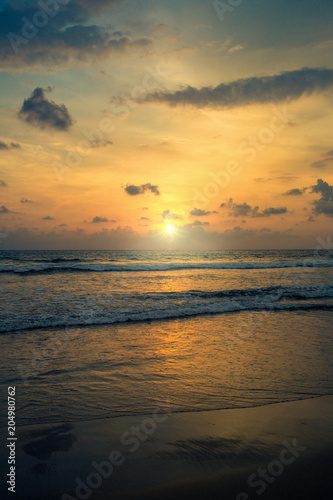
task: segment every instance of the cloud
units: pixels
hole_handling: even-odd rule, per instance
[[[195,227],[198,226],[208,226],[210,223],[206,221],[207,222],[203,222],[199,220],[195,220],[193,223],[186,225],[189,226]]]
[[[2,180],[0,180],[0,187],[8,187],[7,183]]]
[[[21,147],[20,144],[12,142],[9,145],[5,143],[2,141],[0,141],[0,150],[18,149],[22,148]]]
[[[76,0],[75,4],[76,3],[81,5],[88,10],[91,10],[92,12],[96,12],[100,13],[115,5],[119,4],[124,2],[124,0],[94,0],[94,3],[90,0]]]
[[[9,149],[9,146],[5,143],[1,141],[0,142],[0,150],[4,150]]]
[[[231,215],[235,217],[244,217],[252,215],[258,212],[259,207],[255,207],[253,208],[248,204],[244,202],[245,203],[239,204],[233,203],[233,201],[230,197],[229,201],[220,205],[220,208],[228,208],[232,209]]]
[[[72,125],[73,121],[65,105],[63,104],[59,105],[52,101],[49,101],[45,96],[45,92],[52,92],[51,86],[45,89],[38,87],[32,92],[30,97],[24,100],[23,104],[18,114],[19,118],[32,125],[43,129],[47,127],[63,131],[67,131]]]
[[[235,46],[234,46],[230,48],[229,48],[228,52],[231,53],[239,51],[245,48],[244,47],[244,46],[239,44]]]
[[[301,188],[303,189],[295,188],[293,189],[291,189],[284,193],[282,194],[285,196],[296,196],[303,195],[305,191],[308,188]]]
[[[33,201],[28,199],[24,197],[22,197],[20,201],[20,203],[33,203]]]
[[[143,194],[147,191],[151,191],[150,192],[155,194],[156,195],[160,195],[160,193],[159,189],[157,185],[152,185],[151,183],[147,183],[138,186],[134,185],[127,184],[125,188],[124,187],[125,192],[131,196],[135,196],[138,195]]]
[[[317,184],[314,186],[312,186],[312,193],[320,193],[325,200],[329,200],[333,198],[333,186],[330,186],[327,182],[322,180],[323,179],[317,179]]]
[[[313,213],[317,215],[322,214],[326,215],[333,218],[333,187],[326,182],[321,179],[317,179],[317,184],[312,187],[311,192],[320,194],[321,196],[320,200],[315,200],[313,203],[314,206]]]
[[[41,219],[43,220],[49,220],[47,221],[55,220],[53,217],[49,216],[46,216]]]
[[[227,83],[222,83],[216,87],[207,87],[197,88],[190,86],[184,88],[173,92],[163,91],[153,93],[144,98],[141,102],[159,102],[166,103],[172,106],[183,105],[187,105],[199,108],[209,107],[214,108],[231,108],[248,105],[271,103],[275,103],[297,99],[305,95],[310,95],[316,92],[321,92],[333,88],[333,70],[321,68],[304,68],[299,70],[285,72],[269,76],[253,77],[237,80]]]
[[[333,160],[333,151],[329,151],[329,152],[323,154],[326,158],[312,163],[311,166],[311,167],[319,169],[324,169],[330,165],[330,164]]]
[[[3,205],[1,206],[0,207],[0,214],[10,213],[11,212],[8,208]]]
[[[206,216],[210,214],[212,212],[199,209],[193,209],[190,213],[190,215],[197,216],[197,217]]]
[[[30,0],[25,6],[23,2],[16,6],[8,5],[4,6],[1,13],[0,42],[0,68],[14,71],[21,70],[28,66],[30,70],[43,65],[48,68],[59,65],[63,67],[75,61],[79,64],[98,61],[102,57],[107,57],[113,53],[120,53],[128,50],[144,48],[152,44],[152,39],[145,37],[133,38],[113,29],[110,25],[103,26],[101,14],[107,9],[120,4],[124,0],[100,0],[96,1],[82,0],[70,0],[65,5],[61,5],[57,2],[43,2],[52,11],[52,5],[57,5],[57,11],[51,15],[43,13],[37,0]],[[100,15],[100,20],[94,24],[96,15]],[[39,24],[43,21],[43,16],[46,21],[43,27]]]
[[[104,140],[97,139],[90,142],[93,148],[97,148],[106,147],[110,145],[113,145],[113,141],[107,140],[104,139]]]
[[[233,198],[230,198],[229,201],[221,204],[219,208],[226,208],[230,209],[229,215],[235,217],[250,217],[254,218],[263,217],[268,217],[272,215],[276,215],[283,214],[287,213],[288,211],[286,207],[271,207],[267,208],[260,212],[259,206],[252,207],[246,202],[238,204],[233,202]]]
[[[135,231],[130,227],[119,227],[115,229],[104,229],[90,233],[80,228],[71,231],[67,228],[58,228],[51,231],[32,229],[21,227],[14,230],[7,230],[4,226],[3,231],[8,232],[8,238],[2,244],[4,249],[86,249],[90,250],[131,249],[156,249],[165,250],[165,239],[161,237],[161,229],[150,230],[143,234]],[[269,228],[259,229],[243,229],[238,226],[220,233],[211,231],[206,227],[199,225],[178,225],[176,243],[178,249],[215,249],[219,250],[223,247],[224,249],[295,248],[313,248],[313,235],[305,237],[287,231],[273,231]]]
[[[92,220],[91,222],[94,223],[105,223],[109,222],[112,223],[117,222],[114,220],[110,220],[104,217],[95,216]]]
[[[286,207],[280,207],[274,208],[276,207],[271,207],[266,209],[261,214],[256,215],[259,217],[262,216],[266,217],[264,216],[278,215],[287,213],[288,211]]]
[[[247,237],[251,236],[251,237],[256,235],[256,231],[252,229],[244,229],[239,226],[237,226],[232,229],[228,229],[223,232],[223,235],[231,236],[239,238]]]
[[[176,214],[171,213],[169,209],[162,211],[162,219],[165,220],[178,220],[182,219],[182,217]]]
[[[9,235],[6,241],[2,241],[2,247],[10,249],[72,249],[76,250],[85,249],[91,249],[96,250],[103,249],[107,250],[111,248],[121,250],[125,248],[145,248],[145,242],[142,235],[134,231],[129,227],[113,229],[102,229],[91,234],[80,228],[76,230],[70,230],[65,228],[61,228],[51,231],[41,231],[25,227],[21,227],[12,231],[6,230]]]

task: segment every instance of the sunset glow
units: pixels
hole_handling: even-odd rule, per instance
[[[172,234],[174,231],[174,226],[170,224],[168,224],[168,226],[167,224],[165,228],[167,232],[167,233]]]
[[[263,0],[255,8],[248,2],[242,2],[222,13],[219,2],[172,2],[149,0],[136,5],[126,1],[104,1],[91,2],[76,0],[77,10],[70,19],[67,5],[61,5],[59,13],[49,18],[47,26],[38,28],[38,35],[17,46],[7,33],[17,33],[23,19],[32,19],[39,2],[31,1],[31,8],[3,3],[4,35],[0,65],[2,71],[0,157],[0,223],[2,248],[160,249],[159,227],[167,221],[176,221],[184,237],[177,242],[180,248],[316,248],[318,237],[326,241],[331,228],[333,208],[332,93],[333,85],[331,19],[333,3],[325,0],[320,9],[308,0],[292,9],[288,1],[274,2],[268,10]],[[300,15],[312,20],[308,26],[299,21]],[[285,25],[285,11],[290,21]],[[136,23],[131,22],[134,11]]]

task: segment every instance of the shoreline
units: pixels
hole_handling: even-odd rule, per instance
[[[333,397],[333,393],[329,394],[317,395],[311,397],[307,397],[287,400],[276,401],[259,404],[252,406],[245,406],[221,408],[202,409],[194,410],[183,410],[173,409],[172,414],[196,414],[214,412],[219,412],[241,410],[254,409],[266,407],[274,405],[286,404],[311,400],[329,397]],[[87,418],[80,420],[67,420],[51,421],[43,423],[36,423],[18,424],[19,429],[38,426],[38,427],[62,425],[75,425],[92,422],[107,421],[114,419],[125,418],[143,418],[149,416],[150,412],[143,412],[141,413],[133,413],[114,415],[108,417],[92,418]],[[8,427],[5,425],[0,425],[0,433]]]
[[[333,311],[333,305],[332,298],[327,298],[327,303],[319,304],[310,301],[311,299],[296,303],[278,302],[272,302],[267,304],[274,304],[274,306],[270,305],[240,308],[240,309],[220,311],[211,311],[160,317],[156,318],[134,319],[129,318],[123,321],[119,321],[90,324],[83,323],[71,325],[72,324],[61,324],[54,326],[33,326],[16,329],[0,331],[0,335],[13,335],[17,334],[21,335],[27,332],[38,333],[42,331],[51,331],[83,329],[94,329],[99,328],[126,325],[155,324],[160,324],[166,322],[171,322],[203,317],[203,318],[228,315],[236,315],[240,313],[261,313],[267,311],[271,313],[285,313],[305,311],[307,312],[318,311]],[[237,299],[224,304],[230,304],[237,303]]]
[[[290,402],[276,403],[254,407],[194,412],[164,413],[130,416],[66,423],[21,426],[17,432],[17,500],[51,500],[73,498],[80,498],[77,494],[85,490],[76,491],[78,477],[85,486],[87,498],[102,500],[123,499],[185,498],[221,499],[246,500],[259,497],[255,487],[249,486],[247,482],[250,475],[257,474],[258,468],[269,467],[271,463],[278,461],[283,449],[294,446],[296,441],[295,463],[283,465],[283,471],[266,484],[265,493],[261,498],[306,499],[329,499],[328,492],[332,492],[333,469],[333,396],[322,396]],[[111,464],[110,460],[114,462],[109,477],[102,478],[102,469],[95,468],[104,463]],[[96,482],[99,476],[101,483],[97,488],[89,487],[88,482],[93,478]],[[1,454],[2,478],[6,469],[6,462]],[[275,473],[280,471],[275,468],[270,469]],[[289,452],[288,459],[294,458]]]

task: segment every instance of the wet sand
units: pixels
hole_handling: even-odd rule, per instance
[[[4,496],[18,500],[120,499],[222,499],[245,500],[259,498],[270,499],[329,500],[333,489],[333,396],[252,408],[188,413],[157,412],[153,415],[124,417],[73,423],[25,426],[18,429],[16,455],[17,482],[15,497],[7,491]],[[3,479],[8,472],[7,450],[1,446],[1,479],[6,491]],[[6,429],[1,429],[1,442],[5,443]]]

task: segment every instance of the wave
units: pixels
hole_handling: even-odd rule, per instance
[[[189,293],[199,294],[202,298],[223,297],[237,297],[242,298],[251,297],[255,297],[259,299],[263,296],[271,299],[275,297],[275,300],[287,299],[292,300],[301,300],[325,298],[333,298],[333,285],[321,285],[303,286],[285,287],[281,286],[274,286],[258,288],[243,289],[219,291],[208,292],[194,291]]]
[[[147,322],[159,320],[178,319],[186,317],[209,315],[247,311],[261,311],[259,310],[276,311],[317,310],[333,310],[333,304],[318,304],[314,303],[298,304],[271,304],[266,306],[262,305],[244,307],[239,304],[230,304],[221,306],[217,304],[202,307],[201,310],[196,307],[187,307],[187,308],[163,311],[154,311],[131,313],[122,313],[116,314],[111,317],[96,316],[92,318],[69,318],[66,320],[62,319],[31,321],[22,322],[0,331],[1,334],[9,333],[17,331],[57,328],[96,326],[110,325],[118,323],[139,322]]]
[[[273,262],[269,263],[253,262],[232,262],[210,263],[181,263],[159,264],[144,263],[140,264],[91,264],[91,263],[71,265],[63,265],[57,266],[56,263],[61,263],[79,260],[81,259],[54,259],[51,265],[48,263],[43,264],[14,266],[9,265],[5,266],[0,266],[0,274],[6,273],[24,275],[46,274],[59,273],[80,273],[85,272],[89,273],[114,272],[159,272],[185,270],[241,270],[268,269],[301,268],[333,267],[333,261],[310,261],[288,262]]]
[[[65,263],[80,262],[84,263],[88,261],[86,259],[76,258],[64,258],[58,257],[60,258],[49,259],[45,258],[37,259],[30,259],[22,260],[21,258],[17,259],[11,258],[6,260],[19,260],[22,266],[22,262],[27,266],[32,266],[40,264],[45,264],[43,265],[52,264],[60,264],[62,263],[67,264]]]
[[[258,288],[240,289],[236,289],[216,291],[211,291],[191,290],[184,292],[166,292],[146,293],[142,294],[136,293],[130,293],[125,296],[127,301],[131,299],[141,300],[142,302],[154,300],[159,302],[172,299],[177,302],[192,299],[215,299],[219,298],[238,299],[245,299],[249,297],[253,297],[259,300],[264,296],[266,299],[275,300],[287,299],[292,300],[301,300],[325,298],[333,298],[333,285],[320,285],[298,286],[285,287],[280,285]],[[125,297],[121,294],[114,294],[114,297]]]
[[[12,317],[3,320],[0,329],[0,333],[8,333],[16,331],[65,327],[80,327],[98,325],[108,325],[116,323],[165,320],[196,316],[216,314],[235,313],[246,311],[286,311],[322,309],[333,310],[333,301],[327,302],[319,301],[319,299],[333,299],[333,286],[327,286],[287,287],[278,286],[256,289],[234,290],[205,292],[198,290],[180,293],[133,294],[125,295],[124,306],[118,304],[116,308],[105,307],[103,301],[83,305],[66,312],[38,314],[33,317]],[[140,299],[141,304],[134,302],[130,308],[132,299]]]
[[[53,259],[47,260],[47,259],[36,261],[35,262],[53,263],[57,263],[78,262],[83,262],[83,260],[79,258],[55,258]]]

